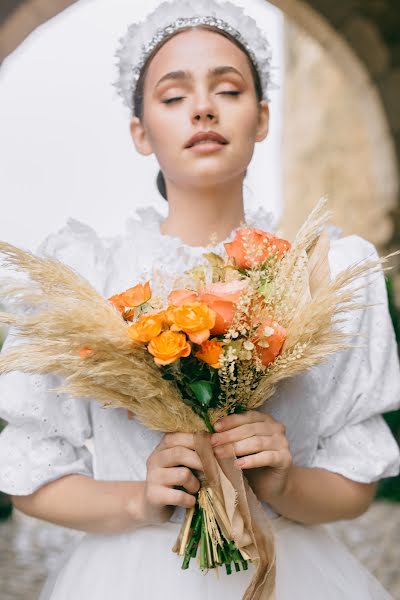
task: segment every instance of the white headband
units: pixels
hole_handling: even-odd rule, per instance
[[[176,0],[169,2],[164,2],[160,5],[142,21],[130,25],[125,35],[119,40],[120,46],[115,53],[118,58],[119,77],[114,84],[126,105],[133,111],[133,102],[136,86],[142,69],[151,53],[164,39],[180,29],[205,25],[224,31],[240,42],[246,49],[259,75],[264,99],[268,100],[268,90],[275,87],[271,81],[271,49],[265,34],[258,26],[255,20],[244,13],[243,9],[230,2],[224,2],[220,3],[215,0]]]

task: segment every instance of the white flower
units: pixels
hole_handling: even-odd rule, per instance
[[[268,348],[269,346],[269,345],[268,341],[262,339],[258,342],[258,346],[262,348]]]
[[[249,351],[253,349],[254,348],[254,344],[249,340],[246,340],[243,344],[243,348],[244,346],[245,350],[249,350]]]
[[[273,328],[269,326],[265,326],[263,330],[264,335],[267,337],[271,336],[274,332],[274,330]]]

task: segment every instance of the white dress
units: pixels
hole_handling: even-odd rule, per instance
[[[400,372],[393,329],[388,311],[383,273],[369,277],[361,301],[375,304],[371,308],[354,312],[346,328],[367,334],[364,345],[333,356],[323,364],[281,384],[273,398],[261,408],[285,424],[292,454],[296,465],[324,468],[361,483],[399,474],[400,460],[398,446],[380,413],[399,408]],[[71,473],[79,473],[103,480],[145,480],[146,460],[163,435],[147,429],[134,420],[129,420],[124,409],[102,409],[99,403],[48,392],[57,379],[52,376],[37,376],[14,372],[0,377],[0,415],[10,423],[0,435],[0,490],[13,495],[27,495],[46,483]],[[179,530],[184,510],[177,508],[168,523],[121,534],[85,534],[66,554],[56,572],[51,574],[39,600],[113,600],[156,599],[226,600],[241,599],[254,569],[227,576],[221,568],[218,579],[213,572],[202,574],[193,560],[187,571],[181,570],[181,558],[171,551]],[[125,233],[111,238],[100,237],[87,225],[71,218],[59,232],[48,236],[37,252],[54,255],[77,270],[107,297],[148,278],[156,283],[158,274],[182,272],[196,264],[205,248],[185,246],[178,238],[159,233],[162,214],[149,207],[128,218]],[[276,600],[383,600],[391,598],[378,582],[323,525],[305,526],[279,516],[265,503],[264,508],[273,520],[276,533],[277,563]],[[355,235],[339,238],[333,229],[331,233],[330,265],[333,276],[350,264],[368,257],[376,257],[376,250],[371,243]],[[270,214],[263,209],[247,211],[247,222],[267,231],[272,229]],[[12,331],[5,342],[5,349],[13,343]],[[84,443],[92,437],[92,452]],[[213,251],[223,251],[222,241]],[[233,239],[234,231],[225,240]]]

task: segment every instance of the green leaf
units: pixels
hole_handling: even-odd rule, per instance
[[[190,389],[191,389],[202,406],[207,407],[209,406],[212,400],[213,395],[213,391],[212,384],[208,381],[201,380],[189,384]]]
[[[168,372],[164,372],[166,373],[162,373],[162,378],[166,380],[175,380],[175,376],[172,373]]]

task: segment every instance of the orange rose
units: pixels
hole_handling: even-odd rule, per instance
[[[195,357],[205,362],[211,366],[215,368],[220,368],[219,360],[223,351],[222,348],[223,344],[215,338],[207,340],[201,344],[201,349],[195,353]]]
[[[138,284],[122,293],[111,296],[108,300],[112,302],[119,312],[124,313],[125,307],[134,308],[138,307],[146,302],[150,299],[152,294],[149,281],[144,284]]]
[[[231,324],[236,310],[235,305],[239,300],[241,295],[248,285],[248,280],[235,280],[228,282],[219,282],[211,284],[202,290],[200,297],[201,301],[207,304],[216,314],[216,319],[215,324],[211,331],[211,334],[218,335],[226,332],[228,328]]]
[[[134,340],[139,342],[146,343],[160,334],[163,324],[163,314],[156,313],[158,314],[141,315],[138,320],[128,328],[128,335]]]
[[[254,228],[243,228],[237,230],[236,235],[233,241],[224,244],[225,249],[229,257],[233,258],[238,268],[247,269],[254,267],[263,262],[271,256],[276,254],[280,257],[292,247],[288,241],[276,237],[270,233]]]
[[[158,313],[162,318],[163,322],[164,323],[169,327],[173,324],[174,320],[173,319],[172,313],[171,311],[177,306],[170,305],[165,309],[163,310]]]
[[[272,363],[279,354],[282,348],[287,333],[285,328],[284,328],[275,321],[267,319],[258,327],[255,333],[256,337],[256,345],[257,351],[262,361],[263,365],[267,366]]]
[[[204,303],[200,302],[196,302],[191,304],[183,304],[177,307],[172,307],[168,312],[173,322],[170,328],[174,331],[184,331],[189,337],[191,341],[198,344],[202,344],[210,335],[210,331],[215,324],[216,314]]]
[[[157,365],[167,365],[182,357],[187,357],[191,352],[191,345],[187,340],[185,334],[181,333],[177,333],[170,330],[167,330],[151,340],[147,348],[150,353],[154,356],[154,360]]]
[[[170,293],[167,298],[170,304],[177,306],[184,304],[188,304],[192,303],[196,301],[198,297],[198,292],[186,289],[181,289],[179,290],[175,290]]]

